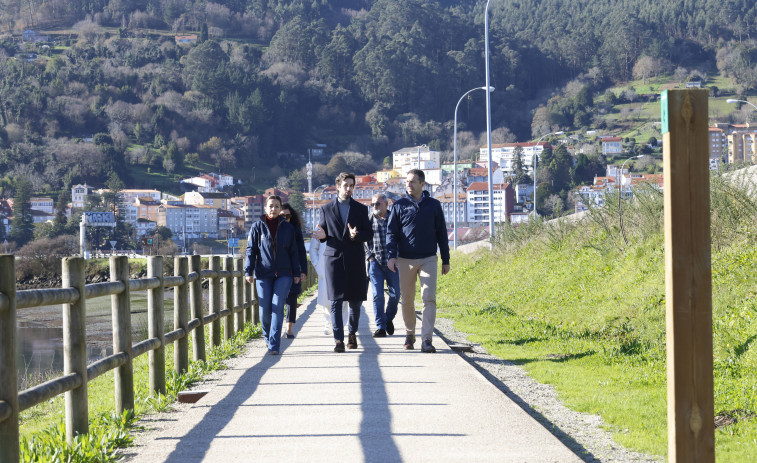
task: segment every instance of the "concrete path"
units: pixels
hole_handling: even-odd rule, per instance
[[[333,353],[333,338],[323,334],[324,316],[311,297],[300,309],[295,340],[282,339],[282,356],[266,356],[262,341],[257,341],[221,378],[199,402],[167,416],[168,421],[160,431],[148,431],[144,445],[129,449],[127,462],[203,462],[226,463],[251,461],[450,462],[576,462],[581,460],[547,430],[496,388],[438,338],[434,338],[437,354],[421,354],[419,340],[414,351],[403,350],[404,326],[400,315],[395,319],[396,333],[388,338],[371,338],[374,328],[371,302],[364,304],[358,335],[358,349],[341,354]]]

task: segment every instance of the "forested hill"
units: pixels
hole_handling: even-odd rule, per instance
[[[279,153],[301,154],[318,142],[328,145],[327,153],[349,152],[336,161],[322,160],[316,167],[316,182],[329,181],[332,171],[346,166],[358,171],[374,167],[396,148],[425,142],[438,149],[450,150],[454,104],[466,90],[484,85],[483,1],[365,0],[195,0],[0,0],[0,189],[9,197],[15,179],[27,178],[38,192],[57,191],[79,181],[99,185],[114,174],[129,186],[145,186],[155,174],[177,175],[212,164],[249,182],[254,177],[284,175],[303,164]],[[567,131],[594,125],[595,97],[610,85],[627,79],[674,72],[704,77],[717,71],[731,78],[744,95],[755,85],[757,18],[754,2],[730,0],[537,0],[490,2],[490,32],[493,123],[499,140],[525,140],[554,126]],[[461,128],[476,133],[484,129],[484,103],[475,93],[460,113]],[[34,30],[51,41],[31,43],[20,41],[23,30]],[[175,35],[195,35],[197,42],[177,43]]]

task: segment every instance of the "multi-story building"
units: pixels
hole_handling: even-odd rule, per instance
[[[181,242],[185,235],[187,239],[198,238],[218,238],[218,220],[217,213],[218,209],[212,206],[204,205],[164,205],[158,207],[158,218],[157,222],[158,226],[164,226],[170,229],[175,237]]]
[[[728,156],[728,151],[727,124],[719,124],[714,127],[709,127],[709,142],[710,164],[710,169],[716,169],[718,164],[721,162],[727,162]]]
[[[757,128],[749,130],[740,130],[734,131],[727,135],[727,143],[728,163],[753,162],[757,161]]]
[[[404,178],[411,169],[419,168],[425,171],[429,169],[437,169],[441,168],[441,153],[430,149],[427,145],[420,145],[420,146],[404,148],[397,151],[393,152],[393,169],[400,173],[400,177]]]
[[[451,228],[454,222],[455,213],[453,201],[454,194],[448,193],[447,194],[437,195],[433,197],[440,201],[444,215],[447,228]],[[467,197],[465,192],[458,192],[457,211],[457,222],[459,227],[467,223],[468,211],[468,204]]]
[[[158,207],[162,204],[159,200],[157,201],[149,197],[138,197],[135,201],[134,206],[136,209],[136,214],[137,220],[142,219],[152,221],[156,221],[158,216]]]
[[[135,230],[138,237],[141,237],[145,235],[150,234],[158,227],[156,221],[143,218],[138,218],[136,223]]]
[[[186,179],[180,180],[185,189],[195,189],[200,192],[216,192],[228,186],[233,186],[234,180],[232,176],[223,174],[209,173]]]
[[[71,191],[72,197],[72,208],[79,209],[83,209],[86,204],[86,198],[91,192],[93,188],[85,184],[78,184],[73,186]]]
[[[160,191],[152,189],[124,189],[119,192],[119,199],[122,204],[134,204],[137,198],[144,197],[148,197],[156,201],[160,202],[162,195]]]
[[[384,169],[384,170],[376,172],[376,181],[380,183],[384,183],[391,178],[395,178],[400,177],[400,173],[396,170],[392,169]]]
[[[204,192],[195,191],[191,192],[187,192],[184,196],[184,203],[190,205],[207,205],[212,206],[218,209],[228,210],[230,207],[230,197],[227,193],[215,192]]]
[[[533,143],[509,143],[492,145],[492,161],[496,163],[502,169],[505,176],[511,176],[515,174],[516,149],[520,146],[522,167],[530,176],[533,170],[533,162],[534,156],[537,156],[537,160],[545,148],[550,148],[553,146],[548,142],[540,142],[539,144]],[[484,146],[480,148],[479,161],[488,161],[488,147]]]
[[[489,212],[489,192],[488,183],[484,182],[475,182],[470,184],[466,191],[467,210],[468,214],[467,218],[468,222],[488,222],[490,217]],[[492,199],[494,210],[494,222],[505,222],[509,221],[509,214],[513,212],[514,208],[515,198],[514,190],[509,183],[493,184],[493,192]]]
[[[235,214],[232,211],[219,209],[217,212],[218,222],[219,237],[226,238],[230,238],[235,236],[239,234],[235,227],[237,219]]]
[[[38,197],[31,197],[30,200],[30,209],[40,211],[50,214],[54,214],[54,200],[50,198]]]
[[[618,155],[623,153],[622,138],[620,137],[603,137],[601,140],[602,154],[606,156],[609,155]]]

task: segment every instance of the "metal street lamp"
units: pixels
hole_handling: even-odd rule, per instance
[[[311,212],[310,216],[311,220],[311,231],[314,231],[316,226],[315,219],[315,198],[317,194],[318,190],[327,188],[331,185],[328,184],[322,184],[315,189],[312,193],[311,198]]]
[[[616,182],[618,189],[618,197],[619,219],[619,225],[621,232],[623,238],[626,245],[629,244],[623,228],[622,215],[621,203],[622,195],[622,173],[624,169],[625,164],[631,159],[639,159],[644,157],[646,155],[641,155],[635,156],[628,158],[623,162],[619,171],[616,171]]]
[[[489,217],[489,227],[490,249],[494,247],[494,219],[493,196],[493,181],[491,129],[491,106],[490,97],[491,91],[486,91],[486,115],[487,137],[487,154],[488,176],[488,195]],[[485,88],[491,88],[490,81],[489,54],[488,23],[488,11],[491,0],[487,0],[484,17],[485,35]]]
[[[455,108],[454,118],[453,153],[453,165],[454,163],[453,179],[453,249],[457,249],[457,172],[458,174],[457,165],[457,116],[459,105],[465,97],[476,90],[487,90],[487,87],[477,87],[468,91],[460,97]],[[493,92],[495,87],[488,87],[489,92]]]
[[[555,131],[542,135],[538,140],[535,145],[533,149],[532,164],[534,179],[533,201],[533,205],[534,221],[538,216],[536,202],[537,181],[536,178],[537,156],[536,149],[544,138],[551,135],[560,135],[564,134],[564,131]]]
[[[748,104],[754,108],[756,110],[757,110],[757,106],[754,104],[746,100],[734,99],[726,99],[727,103],[732,103],[730,104],[739,103],[744,103]],[[745,163],[746,161],[746,147],[744,147],[743,150],[744,158]],[[749,119],[747,116],[746,121],[748,125],[749,123]]]

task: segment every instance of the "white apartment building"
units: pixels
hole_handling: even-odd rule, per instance
[[[623,153],[622,138],[620,137],[605,137],[601,139],[602,153],[604,155],[617,155]]]
[[[217,210],[214,206],[198,205],[162,205],[158,207],[158,216],[157,225],[168,227],[180,241],[185,235],[187,239],[205,237],[214,238],[218,238],[218,223]]]
[[[549,142],[542,142],[537,145],[536,143],[509,143],[492,145],[492,161],[498,164],[504,176],[510,176],[515,175],[515,152],[517,147],[521,147],[521,159],[525,172],[532,176],[533,168],[533,158],[537,155],[537,163],[541,154],[545,148],[553,148]],[[484,146],[480,148],[479,161],[488,161],[488,148]]]
[[[393,169],[400,173],[401,178],[406,177],[408,171],[415,168],[419,168],[424,171],[424,175],[428,169],[441,169],[441,153],[438,151],[433,151],[426,145],[421,145],[415,147],[403,148],[397,151],[393,152]]]
[[[228,186],[233,186],[234,180],[232,176],[224,174],[211,173],[207,174],[203,174],[199,176],[181,180],[181,183],[194,186],[200,192],[213,192],[218,191]]]
[[[484,182],[475,182],[469,185],[466,191],[467,211],[468,212],[467,219],[469,223],[489,222],[489,193],[488,183]],[[499,183],[500,184],[493,184],[493,195],[492,199],[494,210],[494,222],[507,222],[509,214],[513,212],[514,208],[514,191],[511,185]]]

